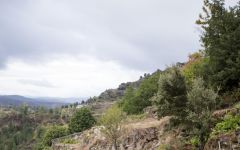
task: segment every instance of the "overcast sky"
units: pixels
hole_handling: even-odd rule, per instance
[[[202,6],[202,0],[179,0],[175,1],[165,0],[0,0],[0,94],[16,94],[28,96],[77,97],[85,97],[97,95],[104,90],[110,88],[115,88],[122,82],[137,80],[139,76],[146,72],[152,72],[159,68],[162,69],[167,65],[178,62],[183,62],[187,60],[187,56],[200,48],[199,39],[199,30],[195,23]]]

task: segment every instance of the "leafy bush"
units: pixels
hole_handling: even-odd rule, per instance
[[[203,149],[204,145],[207,140],[210,131],[209,127],[211,123],[212,119],[212,113],[216,108],[216,99],[218,95],[211,89],[205,88],[204,83],[204,81],[200,78],[196,78],[198,79],[193,80],[193,84],[187,95],[188,101],[188,111],[186,119],[193,129],[197,129],[195,134],[199,136],[199,143],[200,149]]]
[[[53,127],[48,128],[46,132],[43,137],[43,141],[42,142],[44,146],[51,146],[52,142],[53,139],[65,136],[69,134],[68,129],[67,127],[63,126],[51,126]]]
[[[213,136],[221,133],[226,133],[234,130],[240,128],[240,115],[234,116],[230,115],[226,115],[225,119],[221,122],[217,124],[216,125],[211,135]]]
[[[104,127],[102,130],[102,131],[106,136],[109,141],[112,142],[113,145],[116,150],[117,148],[117,141],[118,139],[123,133],[122,123],[126,116],[125,115],[122,111],[117,105],[114,105],[110,108],[109,108],[101,118],[100,120],[100,124]]]
[[[84,108],[79,109],[73,116],[70,121],[69,125],[69,129],[71,133],[80,132],[81,132],[92,127],[95,123],[96,122],[89,109],[84,107]]]
[[[195,136],[190,139],[190,144],[196,147],[199,146],[200,142],[199,137]]]
[[[193,84],[191,90],[190,89],[187,95],[188,101],[188,112],[192,115],[188,116],[191,118],[189,120],[198,122],[207,116],[203,113],[211,112],[216,109],[216,103],[217,93],[211,89],[205,88],[203,79],[199,78],[198,78],[194,80],[193,79]],[[193,117],[190,117],[191,116]]]

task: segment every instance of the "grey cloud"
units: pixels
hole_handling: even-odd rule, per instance
[[[123,66],[141,70],[152,70],[177,61],[184,61],[189,53],[196,50],[200,47],[198,42],[199,38],[194,23],[201,11],[202,4],[202,0],[181,0],[177,1],[155,0],[122,0],[120,1],[106,0],[101,1],[97,0],[81,1],[77,0],[47,0],[37,1],[25,0],[21,1],[15,0],[10,1],[4,0],[0,2],[0,67],[5,65],[10,58],[15,58],[33,62],[51,59],[51,56],[63,54],[75,56],[82,55],[89,55],[105,61],[115,61]]]

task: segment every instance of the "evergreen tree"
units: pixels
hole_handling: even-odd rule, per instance
[[[186,93],[187,95],[186,89],[186,85],[184,77],[181,73],[178,67],[173,67],[169,69],[168,69],[166,73],[160,75],[159,84],[159,89],[157,94],[153,99],[154,102],[158,108],[158,116],[161,117],[165,116],[172,115],[178,118],[178,119],[182,119],[185,117],[186,113],[186,108],[187,100]]]
[[[209,70],[212,72],[209,75],[209,79],[210,83],[216,87],[220,86],[223,91],[230,90],[239,86],[240,78],[239,79],[240,71],[240,12],[240,3],[233,7],[228,8],[230,9],[225,8],[225,0],[204,0],[204,5],[203,9],[204,13],[200,15],[200,19],[196,22],[203,28],[203,33],[201,39],[206,51],[206,55],[209,59]]]

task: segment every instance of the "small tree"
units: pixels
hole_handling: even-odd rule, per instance
[[[210,132],[211,115],[214,110],[215,110],[216,104],[216,99],[218,95],[213,90],[205,88],[204,85],[204,81],[200,78],[198,78],[194,80],[193,81],[192,89],[188,92],[187,96],[188,98],[188,114],[187,119],[191,124],[191,126],[197,128],[198,133],[195,134],[199,135],[200,141],[200,149],[203,149],[205,143]]]
[[[182,119],[185,117],[186,113],[186,108],[187,100],[186,93],[187,95],[185,80],[179,69],[176,67],[172,67],[165,73],[160,75],[159,82],[159,89],[157,94],[153,99],[154,102],[158,108],[158,116],[161,117],[169,115],[172,116],[172,115],[178,118],[178,119]]]
[[[109,108],[101,118],[100,121],[100,123],[103,127],[102,131],[106,136],[109,141],[111,141],[114,148],[116,150],[118,149],[117,143],[118,139],[122,134],[123,130],[122,125],[122,121],[124,120],[125,116],[121,109],[117,107],[117,105],[112,106],[114,107]]]
[[[81,132],[92,127],[95,123],[96,122],[94,118],[91,113],[91,111],[87,108],[84,107],[80,109],[76,112],[75,113],[71,119],[69,125],[69,129],[71,133],[80,132]]]

